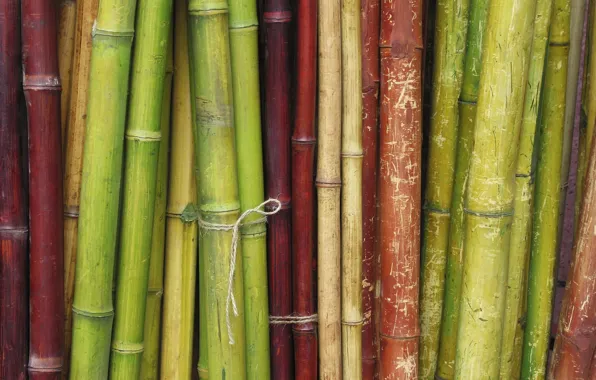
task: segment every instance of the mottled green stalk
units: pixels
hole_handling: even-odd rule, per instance
[[[432,99],[426,191],[424,210],[425,215],[421,270],[420,322],[421,326],[420,361],[420,379],[433,379],[437,366],[437,362],[445,285],[445,277],[451,215],[450,210],[452,199],[457,154],[459,117],[458,104],[463,77],[465,48],[468,25],[468,12],[469,0],[438,0],[436,6],[434,65]]]
[[[552,0],[538,0],[536,6],[536,12],[529,71],[525,97],[516,175],[516,185],[514,205],[515,213],[513,219],[509,257],[506,301],[505,308],[505,321],[503,326],[500,375],[502,379],[518,379],[520,375],[523,336],[525,323],[526,305],[527,273],[530,254],[533,208],[535,157],[537,152],[534,148],[537,129],[544,68],[552,6]]]
[[[238,252],[235,263],[236,267],[233,278],[232,291],[236,301],[238,314],[233,313],[232,305],[227,303],[231,258],[232,230],[215,229],[212,224],[233,225],[240,215],[240,207],[237,174],[237,163],[233,117],[232,84],[228,24],[228,5],[226,0],[190,0],[189,5],[190,49],[193,72],[191,76],[195,93],[195,145],[198,168],[198,180],[202,186],[198,189],[200,224],[200,252],[204,255],[206,276],[207,333],[209,356],[209,375],[211,379],[246,379],[243,279],[241,245],[238,245]],[[230,323],[228,332],[227,315]]]
[[[536,0],[503,0],[489,2],[487,30],[483,43],[482,70],[480,81],[474,136],[464,208],[465,224],[464,260],[459,325],[456,353],[456,379],[495,379],[499,378],[502,327],[504,316],[508,263],[515,188],[515,174],[526,83],[529,65]]]
[[[165,234],[168,172],[169,151],[170,119],[173,61],[173,42],[171,32],[168,44],[168,52],[166,64],[166,72],[161,113],[161,141],[159,150],[155,206],[153,226],[148,288],[147,293],[145,324],[144,330],[145,348],[142,359],[140,380],[159,380],[159,363],[160,341],[164,269]]]
[[[256,0],[230,0],[229,20],[233,91],[238,173],[238,181],[241,213],[262,203],[264,199],[264,182],[261,131],[258,42],[258,21]],[[244,280],[247,380],[269,380],[270,370],[267,274],[267,256],[266,225],[264,219],[262,223],[247,225],[241,229]],[[248,223],[263,217],[256,213],[244,219]]]
[[[559,210],[561,188],[560,177],[563,141],[563,133],[565,122],[565,103],[569,40],[570,0],[553,0],[553,14],[551,23],[542,97],[538,152],[538,165],[536,175],[534,214],[532,233],[532,244],[528,278],[527,305],[527,316],[524,336],[522,366],[522,379],[544,379],[546,374],[546,363],[548,354],[555,278],[555,266],[557,261]]]
[[[93,33],[87,119],[83,165],[80,212],[78,232],[75,289],[73,305],[73,328],[70,379],[103,380],[108,377],[109,359],[113,317],[112,285],[117,237],[119,200],[122,171],[123,142],[132,44],[136,4],[136,0],[102,0]]]
[[[454,379],[457,333],[458,327],[463,260],[464,231],[464,203],[465,189],[468,179],[469,160],[473,144],[475,119],[481,68],[482,43],[486,25],[489,0],[472,0],[469,5],[469,17],[463,78],[459,102],[459,108],[457,146],[457,152],[451,209],[451,216],[447,251],[444,300],[440,333],[440,341],[436,374],[439,379]]]

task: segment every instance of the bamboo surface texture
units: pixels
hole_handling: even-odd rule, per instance
[[[20,142],[21,128],[19,122],[19,93],[21,73],[20,58],[20,1],[8,0],[0,3],[0,87],[0,151],[4,157],[0,160],[0,288],[2,296],[0,300],[0,378],[22,380],[26,379],[28,315],[27,282],[28,241],[27,198],[24,189],[24,175],[22,169]]]
[[[421,176],[422,114],[422,21],[417,15],[422,15],[422,2],[405,0],[395,1],[383,0],[381,11],[380,47],[381,60],[380,161],[379,202],[383,207],[379,208],[379,252],[381,256],[380,355],[380,378],[384,380],[393,379],[418,379],[419,341],[419,272]]]
[[[341,0],[318,0],[318,47],[319,51],[318,72],[318,135],[316,180],[317,196],[317,274],[318,293],[319,375],[321,380],[342,380],[341,345],[341,294],[340,290],[341,272],[340,198],[341,184],[341,106],[342,102],[341,81]]]
[[[530,56],[536,2],[532,0],[507,0],[500,2],[491,2],[489,6],[487,28],[484,40],[475,129],[464,208],[465,216],[465,233],[463,275],[455,369],[455,378],[491,379],[499,377],[502,327],[504,315],[506,283],[515,187],[515,175],[524,96]]]
[[[424,210],[424,221],[421,270],[420,318],[421,328],[420,357],[420,379],[433,379],[436,372],[445,285],[445,278],[451,214],[451,205],[456,168],[459,115],[458,101],[460,94],[463,77],[466,37],[467,32],[469,0],[439,0],[436,5],[434,67],[428,153]]]
[[[315,235],[314,163],[316,140],[315,130],[317,61],[317,0],[299,0],[297,8],[297,36],[296,61],[299,68],[296,72],[296,93],[294,131],[292,137],[292,197],[293,201],[292,214],[292,258],[293,280],[293,311],[296,316],[309,316],[315,313],[314,262],[315,247],[314,243]],[[316,324],[309,322],[308,323],[294,324],[292,328],[294,349],[295,378],[307,380],[318,380],[318,354]]]
[[[61,94],[61,138],[63,153],[65,148],[68,115],[70,102],[71,80],[74,54],[75,34],[76,17],[77,7],[76,0],[60,0],[57,11],[58,23],[58,56],[60,79],[62,89]]]
[[[201,226],[199,247],[205,261],[206,281],[207,331],[209,358],[209,379],[246,379],[246,364],[242,256],[240,244],[235,259],[235,271],[230,285],[232,231],[212,229],[211,224],[233,225],[240,216],[240,205],[238,192],[237,163],[233,117],[232,82],[228,25],[228,5],[226,1],[191,0],[189,4],[191,65],[195,107],[195,147],[200,187],[198,191],[199,215]],[[234,313],[229,297],[235,298],[238,313]]]
[[[378,354],[378,297],[379,293],[378,270],[379,255],[376,248],[377,214],[378,137],[379,81],[380,68],[379,55],[380,7],[380,0],[362,0],[361,6],[362,82],[362,142],[363,146],[362,179],[362,231],[363,235],[362,272],[362,311],[363,315],[362,336],[362,379],[369,380],[378,379],[378,368],[377,364]]]
[[[109,357],[113,317],[112,291],[121,180],[124,131],[126,112],[129,70],[136,4],[135,0],[118,1],[114,0],[102,0],[93,32],[93,44],[89,85],[81,195],[81,213],[79,221],[73,317],[72,351],[70,373],[70,379],[105,379],[108,375]]]
[[[196,192],[195,163],[192,121],[190,79],[188,48],[187,0],[175,0],[174,31],[174,69],[172,110],[171,153],[169,171],[166,230],[165,274],[160,367],[161,379],[189,379],[197,370],[192,360],[192,341],[194,333],[194,317],[197,303],[202,309],[206,309],[206,305],[202,305],[203,298],[198,303],[195,299],[199,293],[196,288],[197,268],[198,227],[196,222],[186,216],[196,202]],[[200,349],[202,370],[206,374],[206,366],[207,350]],[[202,262],[198,265],[202,270]]]
[[[57,8],[55,2],[35,0],[25,0],[21,2],[22,21],[23,87],[27,104],[29,147],[29,210],[30,232],[29,257],[29,355],[28,371],[30,379],[61,379],[64,339],[64,314],[63,243],[64,239],[62,214],[63,202],[61,146],[60,88],[59,69],[57,51]]]

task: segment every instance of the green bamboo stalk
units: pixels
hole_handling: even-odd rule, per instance
[[[126,134],[126,153],[124,175],[124,189],[118,272],[116,290],[116,310],[110,369],[110,379],[133,379],[139,377],[144,346],[144,326],[150,262],[156,192],[159,150],[161,138],[161,115],[165,82],[167,48],[172,16],[172,0],[139,0],[136,25],[137,31],[132,70],[131,96]]]
[[[231,261],[232,230],[215,229],[210,224],[231,225],[235,224],[240,214],[233,114],[232,87],[228,24],[228,5],[226,0],[189,0],[189,15],[192,80],[195,93],[195,147],[198,166],[198,180],[201,185],[198,191],[199,214],[201,220],[200,249],[205,261],[206,281],[207,331],[209,358],[208,365],[211,379],[236,379],[241,380],[246,378],[243,278],[242,270],[234,270],[233,283],[229,284]],[[229,285],[237,305],[237,314],[233,312],[228,295]],[[240,244],[235,261],[235,268],[243,268]]]
[[[165,231],[166,219],[167,190],[169,149],[170,122],[173,64],[173,34],[171,29],[168,45],[165,80],[161,113],[161,140],[159,150],[155,207],[153,222],[149,279],[147,294],[144,334],[145,340],[145,348],[142,358],[140,380],[157,380],[159,376],[159,361],[162,303],[164,274]]]
[[[452,199],[457,153],[459,117],[458,104],[463,78],[465,49],[468,26],[468,14],[469,0],[438,0],[436,6],[434,66],[428,161],[424,210],[425,216],[423,235],[420,314],[421,332],[420,355],[420,379],[433,379],[437,366],[445,280],[451,214],[450,209]]]
[[[484,42],[474,137],[465,202],[465,236],[462,287],[456,356],[456,379],[495,379],[499,377],[502,325],[503,325],[509,251],[515,187],[515,173],[524,100],[525,84],[527,79],[536,2],[532,0],[502,0],[489,3],[487,30]]]
[[[532,243],[528,279],[527,304],[528,312],[523,347],[522,370],[522,379],[545,379],[547,357],[548,353],[558,244],[559,205],[561,189],[560,178],[564,128],[565,122],[565,105],[568,55],[569,51],[569,40],[570,0],[553,0],[554,7],[550,30],[542,98],[538,153],[534,210],[534,220],[532,232]]]
[[[125,124],[129,71],[136,5],[136,0],[102,0],[93,33],[87,120],[83,166],[75,287],[73,306],[73,328],[70,379],[106,379],[108,375],[111,334],[114,311],[112,303],[112,285],[116,240],[122,163],[124,128]]]
[[[468,181],[468,171],[471,152],[473,144],[475,120],[481,69],[482,43],[486,25],[489,0],[471,0],[469,4],[469,18],[462,85],[459,101],[459,108],[457,146],[457,155],[451,205],[451,215],[445,279],[445,292],[440,333],[440,341],[436,374],[439,379],[454,379],[456,346],[460,304],[463,260],[464,230],[464,204],[465,188]]]
[[[264,180],[261,132],[258,41],[258,21],[256,0],[229,0],[229,20],[231,59],[234,107],[234,120],[237,156],[239,196],[241,212],[254,208],[264,201]],[[250,380],[266,380],[270,379],[269,320],[267,277],[267,251],[266,224],[264,220],[260,223],[247,225],[241,228],[241,242],[243,258],[246,343],[246,377]],[[263,218],[257,214],[253,214],[244,219],[247,224]]]
[[[515,181],[516,185],[514,205],[515,212],[512,227],[508,269],[507,290],[505,309],[505,321],[503,326],[500,376],[504,379],[518,379],[521,371],[522,344],[525,324],[527,276],[530,255],[533,212],[535,163],[535,156],[538,151],[534,149],[539,113],[539,107],[542,90],[543,75],[553,0],[537,0],[535,21],[529,71],[525,97],[516,175]]]

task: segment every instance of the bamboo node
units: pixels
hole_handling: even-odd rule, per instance
[[[129,140],[135,140],[143,142],[157,142],[161,141],[161,131],[133,130],[131,130],[126,132],[125,137]]]
[[[311,314],[313,315],[299,316],[292,315],[284,316],[275,316],[269,315],[269,323],[274,325],[285,324],[297,324],[318,323],[318,314]]]
[[[74,306],[72,308],[73,313],[79,315],[91,318],[109,318],[113,317],[115,311],[111,310],[103,312],[92,312],[86,311],[79,309]]]
[[[348,321],[342,320],[341,323],[342,325],[349,326],[362,326],[364,323],[364,319],[360,319],[362,320],[354,321]]]
[[[206,230],[225,231],[232,231],[233,233],[231,245],[230,266],[228,281],[228,287],[226,303],[226,320],[229,342],[232,346],[235,342],[233,336],[230,318],[230,303],[232,306],[235,317],[239,315],[235,299],[233,293],[233,283],[236,265],[237,248],[240,237],[239,231],[241,226],[266,222],[266,217],[278,213],[282,208],[282,203],[277,199],[270,198],[257,206],[243,212],[234,224],[222,224],[212,223],[202,220],[199,214],[198,219],[200,227]],[[256,212],[264,217],[247,223],[242,223],[243,219]],[[277,205],[270,211],[265,211],[265,206],[271,203]]]
[[[480,212],[471,210],[467,208],[464,208],[464,212],[467,214],[482,217],[493,218],[497,218],[513,216],[514,213],[513,210],[504,211],[500,212]]]
[[[95,20],[92,29],[92,37],[99,36],[110,36],[118,38],[134,38],[134,29],[126,30],[112,30],[100,28],[97,27],[97,20]]]

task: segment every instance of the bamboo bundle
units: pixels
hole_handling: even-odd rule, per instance
[[[58,20],[58,57],[61,87],[62,87],[61,96],[61,141],[64,152],[66,147],[65,147],[67,128],[67,123],[70,101],[71,81],[74,52],[76,17],[77,5],[76,0],[59,0],[58,10],[57,14]]]
[[[593,140],[586,180],[586,184],[580,219],[580,225],[574,248],[574,257],[570,277],[565,294],[553,355],[548,374],[548,379],[596,379],[596,341],[594,331],[596,331],[596,304],[593,295],[596,290],[596,242],[593,225],[596,211],[596,153]]]
[[[465,234],[464,223],[465,217],[464,208],[465,190],[468,179],[469,162],[473,143],[476,111],[481,70],[482,45],[488,13],[488,0],[472,0],[469,4],[469,18],[463,76],[459,104],[457,155],[451,207],[451,214],[446,267],[444,301],[443,305],[438,359],[436,375],[441,379],[453,379],[455,372],[456,345],[459,317],[464,251],[463,250]]]
[[[535,19],[529,69],[525,95],[516,172],[514,204],[515,213],[513,218],[509,256],[504,322],[502,334],[501,361],[500,375],[502,379],[519,378],[521,371],[521,364],[523,340],[526,314],[526,302],[527,276],[530,257],[534,202],[535,167],[538,150],[534,149],[539,118],[539,107],[543,85],[543,76],[552,8],[552,0],[539,0],[536,4]]]
[[[0,163],[0,287],[2,296],[0,298],[0,379],[26,379],[28,315],[27,284],[27,246],[28,234],[26,196],[24,190],[24,180],[22,170],[19,125],[19,91],[21,74],[20,65],[20,39],[19,6],[21,2],[16,0],[9,0],[0,2],[0,39],[2,48],[0,48],[0,151],[2,155]]]
[[[210,378],[244,379],[246,375],[243,280],[243,272],[233,268],[243,268],[241,250],[237,248],[235,258],[229,248],[233,244],[231,228],[221,229],[218,225],[234,225],[241,214],[238,196],[237,165],[232,109],[233,108],[228,25],[228,1],[191,0],[189,4],[191,65],[195,104],[195,148],[198,167],[199,197],[200,249],[206,272],[206,307],[208,350],[208,363]],[[231,304],[234,299],[236,308]]]
[[[61,146],[60,89],[59,69],[57,51],[57,11],[55,2],[35,0],[23,0],[21,4],[22,19],[23,85],[27,105],[29,146],[29,206],[30,234],[29,269],[29,357],[28,370],[30,379],[61,379],[64,339],[64,314],[63,303],[64,297],[63,260],[63,224],[62,213],[63,203]]]
[[[383,0],[381,11],[380,50],[381,60],[380,161],[379,203],[386,206],[379,209],[379,250],[381,256],[380,379],[418,379],[419,341],[418,296],[420,225],[422,117],[422,27],[421,22],[422,2]]]
[[[292,198],[294,202],[292,209],[292,257],[293,279],[293,311],[297,317],[306,317],[315,313],[315,293],[313,276],[315,220],[314,187],[314,162],[316,141],[315,130],[316,95],[317,41],[317,0],[299,0],[297,7],[297,40],[296,61],[299,68],[296,72],[296,95],[294,132],[292,138]],[[318,351],[315,324],[310,322],[293,325],[293,333],[295,372],[295,379],[314,380],[318,379],[317,363]]]
[[[341,146],[341,38],[341,0],[318,0],[318,47],[319,51],[318,78],[318,138],[316,180],[317,196],[317,269],[319,329],[319,375],[322,380],[332,380],[341,379],[342,373],[341,353],[340,262],[341,241],[340,228],[340,204],[341,170],[340,162]]]
[[[362,80],[362,141],[363,145],[362,180],[362,231],[363,235],[362,272],[362,311],[363,315],[362,336],[362,379],[369,380],[378,378],[377,356],[378,346],[378,311],[375,306],[378,300],[377,284],[378,256],[376,249],[377,204],[377,177],[378,167],[377,163],[378,133],[379,65],[380,0],[362,0],[361,5]]]
[[[155,205],[153,221],[151,249],[144,329],[145,348],[142,355],[140,379],[159,379],[159,361],[162,306],[164,270],[165,233],[168,173],[170,126],[170,119],[173,67],[173,32],[171,27],[168,46],[160,122],[161,136],[157,166]]]
[[[263,5],[264,67],[264,100],[265,124],[264,128],[265,148],[266,192],[268,197],[278,199],[282,204],[282,210],[276,215],[270,216],[268,236],[269,283],[274,285],[269,287],[270,311],[272,316],[289,316],[292,312],[291,226],[291,154],[290,150],[291,138],[290,99],[290,36],[292,16],[290,0],[264,0]],[[271,370],[273,379],[291,379],[293,375],[293,350],[291,324],[273,324],[270,329],[271,337]]]
[[[459,124],[458,99],[460,95],[463,75],[469,0],[438,0],[436,7],[434,66],[429,144],[424,209],[424,221],[421,272],[420,316],[421,328],[420,357],[420,378],[433,380],[437,365],[447,257],[451,214],[450,209],[452,199],[457,152],[458,128]]]
[[[234,122],[236,143],[240,208],[242,213],[261,204],[264,197],[263,159],[262,155],[259,74],[258,37],[258,24],[256,0],[230,0],[229,21],[232,77],[234,106]],[[270,376],[269,327],[269,314],[267,284],[267,245],[265,220],[259,214],[252,214],[243,220],[249,224],[241,229],[244,281],[246,344],[246,377],[250,380],[268,380]]]
[[[113,315],[112,290],[122,163],[123,143],[130,60],[136,4],[136,0],[102,0],[94,29],[88,97],[88,107],[81,192],[81,210],[78,240],[73,317],[72,352],[70,374],[70,379],[105,379],[108,375],[109,356]]]
[[[192,373],[196,373],[192,360],[192,342],[194,330],[194,319],[196,294],[198,230],[197,223],[188,217],[188,212],[195,209],[191,206],[196,202],[195,162],[192,123],[190,78],[188,49],[187,0],[175,0],[174,74],[172,112],[172,136],[167,208],[165,281],[163,311],[163,328],[161,346],[161,379],[190,379]],[[206,363],[206,350],[200,349],[201,359]],[[198,305],[203,311],[205,307],[202,297]],[[205,280],[200,276],[199,281]],[[203,267],[200,261],[199,268]],[[206,324],[204,320],[200,322]]]
[[[530,0],[507,0],[489,3],[487,32],[484,38],[482,61],[473,148],[471,153],[467,191],[465,198],[465,233],[463,274],[455,369],[455,377],[481,379],[498,378],[500,369],[501,331],[504,318],[506,275],[509,254],[515,183],[515,173],[526,80],[528,71],[536,1]]]

